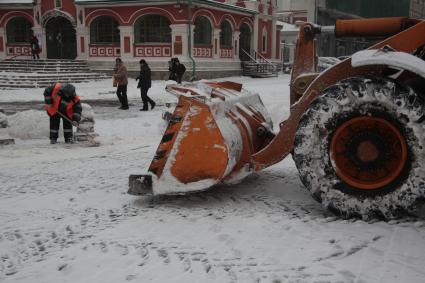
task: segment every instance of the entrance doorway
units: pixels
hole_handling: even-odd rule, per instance
[[[241,61],[249,61],[250,59],[248,55],[244,52],[250,54],[251,52],[251,31],[248,25],[244,23],[241,26],[240,30],[239,45],[239,57]],[[245,52],[242,51],[243,49]]]
[[[46,32],[47,58],[50,59],[75,59],[77,54],[76,37],[76,32],[70,21],[63,17],[60,16],[49,19],[45,26]]]

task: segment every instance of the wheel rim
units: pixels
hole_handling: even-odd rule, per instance
[[[331,140],[330,154],[332,165],[338,177],[351,186],[360,190],[372,190],[381,188],[387,186],[399,176],[405,167],[407,159],[407,147],[406,142],[403,136],[397,128],[387,120],[376,117],[363,116],[348,120],[338,127]]]

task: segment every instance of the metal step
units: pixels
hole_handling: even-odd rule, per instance
[[[248,76],[256,78],[260,78],[273,77],[278,76],[278,67],[276,64],[272,64],[268,62],[248,61],[244,61],[242,64],[242,69],[243,69],[242,73],[244,76]]]

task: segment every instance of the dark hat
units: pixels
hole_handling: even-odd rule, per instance
[[[142,59],[138,62],[141,64],[146,64],[146,61],[143,59]]]
[[[65,96],[70,97],[75,95],[75,87],[71,84],[62,84],[60,88],[61,91]]]
[[[120,62],[121,64],[122,60],[121,58],[116,58],[115,62],[116,60],[116,62]]]

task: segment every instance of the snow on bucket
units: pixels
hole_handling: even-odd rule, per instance
[[[166,86],[167,91],[179,97],[178,103],[172,115],[169,119],[169,123],[148,170],[151,175],[131,175],[129,185],[131,194],[175,194],[203,190],[221,182],[238,182],[253,171],[250,161],[251,155],[260,150],[269,143],[273,136],[271,120],[258,94],[251,93],[242,89],[240,84],[229,82],[214,83],[210,82],[199,82],[195,84],[173,85]]]

